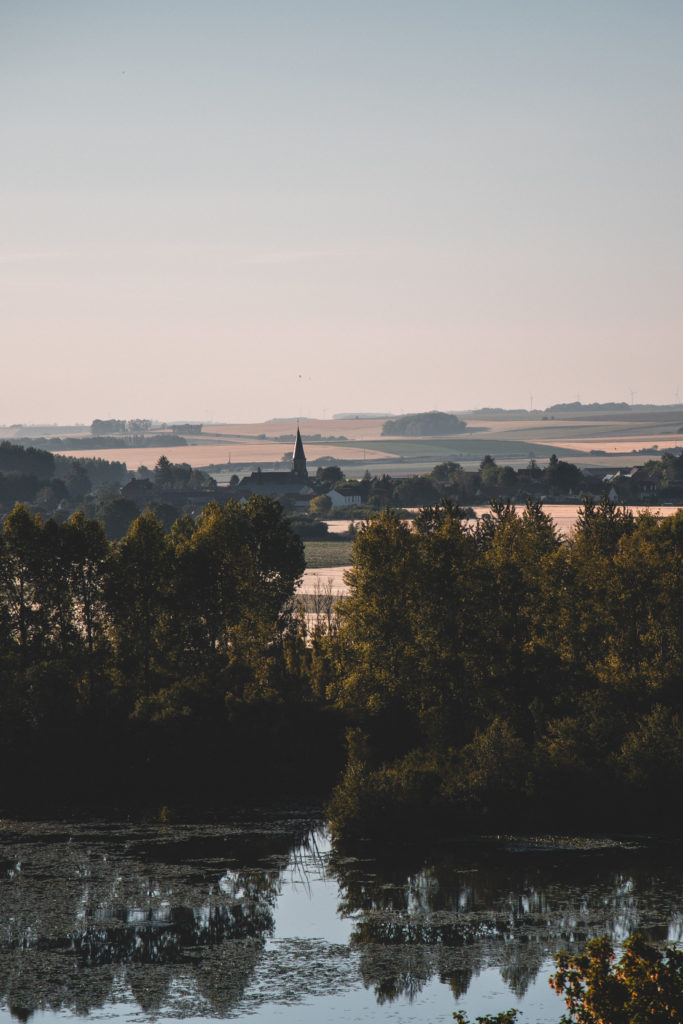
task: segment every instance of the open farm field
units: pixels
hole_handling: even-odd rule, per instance
[[[368,457],[383,456],[386,452],[397,457],[440,461],[468,459],[480,459],[489,454],[498,460],[505,460],[513,458],[549,458],[554,451],[559,457],[566,458],[579,453],[573,450],[554,444],[546,447],[539,442],[534,443],[521,440],[508,440],[483,434],[474,436],[464,435],[446,438],[382,438],[380,442],[367,442],[364,449]]]
[[[91,449],[60,453],[77,458],[98,458],[110,461],[124,462],[129,470],[136,470],[142,466],[152,468],[163,454],[172,462],[179,463],[186,462],[195,469],[211,463],[228,461],[234,451],[234,446],[230,446],[202,445],[187,446],[168,446],[137,448],[102,449],[95,447]],[[235,461],[242,461],[235,459],[234,453],[231,458]],[[281,452],[274,457],[279,459]]]
[[[487,431],[490,436],[501,436],[509,439],[542,440],[552,443],[559,439],[564,444],[571,445],[572,441],[592,439],[609,440],[613,438],[622,438],[633,441],[663,438],[669,443],[682,436],[678,431],[677,425],[668,426],[657,423],[630,425],[622,423],[598,424],[593,423],[573,424],[568,423],[559,425],[547,422],[521,428],[512,427],[504,432],[500,432],[493,428]]]
[[[611,469],[644,463],[659,449],[683,446],[683,434],[677,433],[683,424],[683,410],[564,413],[554,420],[539,413],[460,414],[470,428],[466,433],[445,437],[381,437],[383,419],[315,419],[299,421],[309,464],[322,457],[341,461],[349,478],[361,476],[366,471],[402,476],[427,472],[438,462],[454,461],[472,469],[487,454],[498,462],[520,468],[532,458],[542,462],[553,454],[579,465]],[[132,471],[143,465],[152,467],[163,453],[173,462],[188,462],[192,467],[227,466],[218,475],[223,479],[231,466],[261,466],[265,469],[284,468],[292,450],[292,442],[277,439],[296,434],[297,422],[294,418],[255,423],[207,424],[200,435],[187,435],[188,446],[111,449],[99,447],[95,437],[92,448],[73,452],[74,457],[94,457],[125,462]],[[321,441],[307,440],[312,435],[320,435]],[[346,438],[332,442],[329,437]]]
[[[634,437],[593,437],[584,439],[574,438],[568,442],[577,454],[599,451],[608,454],[623,454],[655,449],[669,449],[673,447],[683,447],[683,435],[667,435],[658,434],[648,437],[640,435],[634,447]],[[541,443],[551,445],[551,441],[547,439]]]
[[[192,454],[192,459],[178,459],[173,461],[187,461],[194,465],[204,465],[227,463],[258,464],[262,466],[271,465],[281,469],[289,462],[293,449],[292,442],[255,441],[232,441],[227,444],[200,447],[205,456],[202,462],[194,461],[194,445],[181,450]],[[364,456],[364,449],[342,442],[315,442],[305,441],[305,450],[309,464],[322,457],[345,460],[362,460]],[[391,458],[391,453],[383,450],[377,452],[378,456]]]
[[[651,415],[630,419],[623,417],[587,417],[583,419],[544,419],[540,417],[526,420],[509,420],[503,421],[489,420],[473,421],[486,432],[486,436],[508,439],[535,440],[549,444],[560,443],[572,448],[575,440],[606,440],[612,438],[621,438],[637,442],[662,439],[667,443],[675,443],[675,438],[680,436],[678,430],[683,424],[683,414],[668,414],[656,417]]]
[[[319,434],[323,437],[333,436],[338,437],[343,436],[351,441],[380,438],[384,419],[334,419],[281,419],[249,424],[232,423],[228,424],[209,424],[204,427],[202,434],[206,436],[217,436],[229,435],[234,437],[257,436],[265,433],[267,438],[285,434],[295,434],[298,425],[303,436]]]
[[[303,595],[309,595],[325,589],[329,586],[331,593],[335,595],[343,595],[348,593],[348,587],[344,580],[344,574],[350,566],[343,566],[323,568],[307,568],[304,573],[301,584],[299,586],[297,593]]]
[[[342,540],[331,540],[327,541],[305,541],[305,555],[307,568],[326,568],[350,565],[352,560],[351,551],[352,545],[350,541]]]
[[[233,441],[223,444],[193,444],[185,446],[104,449],[98,448],[58,453],[78,458],[100,458],[110,461],[124,461],[129,470],[136,470],[142,466],[152,468],[163,454],[172,462],[188,464],[194,468],[231,463],[240,464],[260,465],[264,468],[269,467],[286,468],[285,463],[292,457],[292,443],[260,441],[246,442]],[[336,447],[326,443],[317,444],[306,442],[306,452],[309,462],[321,457],[349,460],[361,462],[364,457],[364,449],[342,444]],[[391,459],[391,453],[381,452],[377,454]]]

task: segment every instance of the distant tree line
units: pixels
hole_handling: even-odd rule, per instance
[[[105,420],[101,419],[94,419],[91,424],[91,433],[96,436],[110,434],[124,433],[126,429],[126,420],[110,419]]]
[[[197,435],[201,434],[203,427],[203,423],[175,423],[169,424],[163,423],[159,425],[161,430],[170,429],[174,434],[191,435]]]
[[[26,447],[3,440],[0,444],[0,473],[6,474],[11,473],[20,473],[34,476],[38,479],[45,479],[54,475],[55,463],[54,457],[50,453],[42,451],[33,446]]]
[[[2,441],[0,445],[0,518],[9,513],[17,502],[25,503],[31,511],[64,520],[77,510],[81,510],[104,525],[107,536],[112,541],[124,536],[144,505],[151,507],[167,531],[183,513],[183,506],[168,503],[163,497],[167,492],[187,490],[216,490],[216,482],[210,475],[185,463],[173,463],[165,456],[161,456],[152,470],[141,466],[136,478],[149,480],[153,487],[147,500],[140,503],[121,496],[120,488],[132,478],[124,463],[95,458],[70,458]]]
[[[97,448],[104,449],[120,449],[133,447],[184,446],[188,443],[186,439],[176,432],[158,432],[150,435],[127,433],[123,436],[102,435],[96,434],[97,440]],[[36,448],[52,451],[62,451],[93,450],[93,439],[88,437],[51,437],[31,437],[29,442]],[[17,443],[25,442],[29,440],[25,438],[17,438]]]
[[[422,413],[403,415],[394,419],[389,419],[383,424],[381,432],[382,436],[396,435],[400,436],[413,437],[439,435],[450,435],[462,433],[466,428],[466,424],[456,415],[435,411]]]
[[[545,411],[548,412],[622,412],[629,411],[632,407],[626,402],[603,402],[583,403],[579,401],[565,403],[557,403],[548,407]]]
[[[86,496],[96,488],[107,487],[118,488],[128,477],[125,464],[101,459],[63,457],[31,447],[25,447],[7,442],[0,442],[0,516],[9,513],[17,502],[23,502],[45,513],[52,513],[62,502],[73,511],[83,503]]]
[[[374,512],[383,508],[402,508],[423,507],[446,498],[465,507],[501,499],[524,503],[528,498],[549,500],[565,498],[579,500],[585,495],[601,495],[614,486],[621,501],[636,504],[644,502],[639,483],[622,476],[611,484],[592,473],[585,473],[576,464],[559,459],[554,453],[544,466],[531,459],[527,465],[518,469],[508,465],[501,465],[490,455],[484,456],[477,470],[467,470],[454,461],[441,462],[426,474],[400,477],[383,474],[372,476],[368,471],[362,479],[349,481],[361,496],[363,509]],[[643,467],[643,473],[653,480],[656,490],[647,500],[683,502],[683,455],[664,453],[657,459],[649,460]],[[319,477],[321,483],[334,485],[339,479]],[[326,467],[325,472],[339,467]],[[357,507],[352,514],[358,515]]]
[[[100,436],[110,434],[121,434],[125,433],[134,434],[143,434],[151,429],[153,422],[149,419],[142,419],[138,418],[129,420],[111,419],[94,419],[91,424],[90,430],[92,435]]]
[[[90,431],[93,436],[103,437],[114,434],[143,435],[152,430],[153,424],[151,419],[136,418],[131,420],[111,419],[94,419],[91,424]],[[173,434],[187,434],[196,435],[202,432],[202,423],[175,423],[169,424],[163,423],[158,426],[158,430],[168,430]]]
[[[361,480],[348,481],[360,495],[364,509],[375,511],[385,508],[416,508],[436,503],[445,498],[466,506],[501,498],[524,501],[528,497],[541,497],[578,496],[596,487],[596,479],[586,477],[578,467],[551,456],[546,467],[542,467],[532,460],[522,470],[500,465],[489,454],[482,459],[478,470],[466,470],[457,462],[438,463],[429,473],[404,477],[396,477],[386,474],[372,476],[368,471]],[[341,481],[339,468],[332,466],[318,471],[317,478],[321,483],[333,486]],[[598,486],[602,489],[602,481],[597,481]]]

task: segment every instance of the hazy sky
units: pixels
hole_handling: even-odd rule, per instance
[[[398,412],[497,405],[542,407],[561,400],[673,401],[683,382],[683,0],[52,0],[0,0],[0,325],[4,382],[0,422],[87,422],[98,416],[242,420],[366,410]]]

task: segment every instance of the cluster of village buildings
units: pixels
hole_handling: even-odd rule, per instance
[[[352,485],[337,481],[331,488],[329,482],[309,476],[306,457],[300,432],[297,428],[295,445],[289,469],[264,471],[259,468],[240,480],[235,476],[230,484],[209,489],[185,488],[160,489],[153,480],[136,478],[128,482],[121,490],[121,495],[143,509],[152,501],[162,500],[166,503],[181,508],[199,509],[212,501],[244,500],[255,493],[280,500],[290,512],[307,513],[313,499],[324,493],[328,496],[331,509],[362,505],[362,490]],[[595,492],[598,498],[605,493],[614,503],[638,501],[646,502],[656,500],[660,482],[647,468],[638,467],[604,475],[595,469],[586,472],[587,492]]]
[[[239,481],[212,489],[179,489],[164,491],[163,501],[180,506],[193,505],[201,506],[213,501],[224,502],[231,499],[239,500],[257,494],[279,499],[293,511],[304,512],[308,510],[311,500],[324,492],[328,496],[333,508],[361,504],[361,491],[351,486],[342,483],[328,490],[324,483],[309,476],[304,448],[299,429],[297,429],[295,446],[289,470],[263,471],[259,468]],[[158,497],[158,490],[153,481],[148,479],[133,479],[121,488],[121,495],[143,508],[152,500]]]

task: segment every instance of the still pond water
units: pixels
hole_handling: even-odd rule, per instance
[[[637,929],[656,942],[683,940],[683,865],[680,846],[649,841],[497,838],[460,842],[377,860],[368,851],[334,852],[321,821],[293,816],[218,826],[164,826],[0,822],[0,1021],[30,1020],[36,1024],[82,1020],[113,1021],[248,1019],[255,1024],[313,1022],[446,1022],[457,1007],[473,1016],[518,1006],[523,1024],[549,1024],[560,1020],[564,1006],[547,986],[554,951],[582,946],[589,937],[607,933],[618,942]]]

